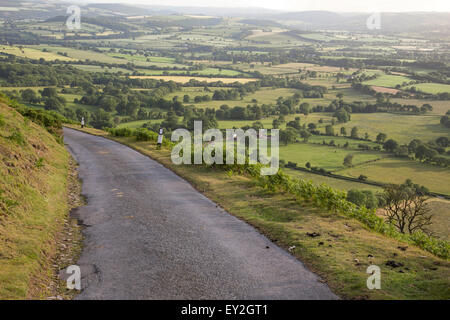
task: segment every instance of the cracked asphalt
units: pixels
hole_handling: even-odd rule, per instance
[[[337,299],[325,283],[289,253],[278,247],[248,224],[234,217],[198,192],[187,182],[155,161],[125,146],[110,140],[65,128],[64,133],[67,147],[79,164],[79,174],[83,182],[82,193],[87,199],[87,205],[77,209],[75,213],[85,227],[83,233],[85,237],[84,248],[78,263],[81,267],[83,289],[76,299]]]

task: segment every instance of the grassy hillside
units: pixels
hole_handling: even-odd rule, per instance
[[[43,128],[23,117],[14,109],[9,107],[0,100],[0,257],[0,299],[39,299],[49,296],[48,285],[54,275],[52,264],[57,253],[57,234],[62,230],[68,212],[67,195],[67,184],[69,156],[63,145],[59,144],[52,135]]]

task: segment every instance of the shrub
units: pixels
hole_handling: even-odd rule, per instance
[[[108,131],[111,135],[119,137],[130,137],[134,135],[134,130],[127,128],[121,128],[119,129],[109,129]]]
[[[368,190],[363,190],[362,193],[364,194],[365,198],[365,207],[369,209],[376,209],[378,206],[378,200],[376,196],[374,195],[372,191]]]
[[[374,209],[378,207],[378,201],[372,191],[368,190],[358,190],[352,189],[348,191],[346,199],[350,202],[360,207],[365,207],[369,209]]]
[[[364,175],[361,175],[357,178],[362,181],[365,181],[369,178],[368,177]]]
[[[288,164],[287,162],[286,167],[291,168],[296,168],[298,164],[290,161],[288,161]]]
[[[369,150],[371,149],[370,146],[363,144],[358,144],[358,148],[364,150]]]
[[[343,165],[347,167],[351,167],[352,165],[353,157],[355,157],[351,154],[349,154],[344,158]]]
[[[359,206],[364,206],[365,204],[365,195],[359,190],[355,190],[353,189],[348,191],[346,199],[351,202]]]
[[[139,141],[156,141],[157,139],[157,134],[152,132],[147,129],[143,128],[141,128],[135,131],[136,140]]]

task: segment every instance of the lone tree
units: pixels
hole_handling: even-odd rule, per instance
[[[34,90],[30,89],[25,89],[25,90],[21,92],[21,96],[22,100],[23,101],[27,103],[38,103],[40,99],[38,98],[36,93]]]
[[[330,136],[334,136],[334,129],[332,125],[328,125],[325,127],[326,131],[326,135]]]
[[[383,133],[379,133],[376,138],[376,142],[379,143],[384,143],[387,138],[387,135]]]
[[[312,134],[307,130],[304,130],[300,131],[300,137],[304,140],[302,141],[307,142],[309,138],[310,138]]]
[[[432,216],[430,213],[431,210],[426,202],[428,198],[426,195],[427,189],[416,184],[413,184],[411,180],[408,179],[404,184],[400,185],[390,184],[385,187],[381,199],[385,204],[385,209],[387,217],[387,221],[397,228],[402,233],[412,233],[419,230],[426,233],[430,233],[427,227],[432,224]]]
[[[290,127],[289,127],[285,130],[280,130],[280,141],[284,142],[285,145],[287,145],[290,143],[294,143],[296,140],[297,133],[296,130]]]
[[[309,103],[305,103],[307,102],[303,103],[299,106],[299,112],[305,115],[308,115],[310,112],[310,107]]]
[[[383,144],[383,148],[387,151],[389,152],[393,152],[397,149],[398,145],[399,144],[395,141],[396,140],[390,139]]]
[[[351,117],[350,115],[345,109],[341,108],[342,109],[339,109],[332,115],[337,118],[339,122],[344,123],[350,121]]]
[[[353,127],[351,131],[351,138],[357,139],[359,138],[358,133],[358,129],[357,127]]]
[[[355,157],[351,154],[349,154],[344,158],[343,165],[347,167],[351,167],[352,165],[353,157]]]

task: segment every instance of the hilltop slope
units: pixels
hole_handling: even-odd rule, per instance
[[[0,257],[0,299],[10,299],[43,298],[48,293],[46,287],[53,274],[50,265],[57,251],[56,235],[62,228],[68,213],[67,194],[67,182],[69,162],[69,155],[63,146],[48,131],[24,117],[14,109],[4,104],[4,100],[0,98]]]

